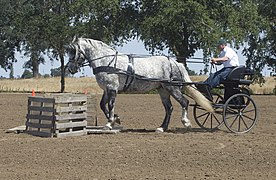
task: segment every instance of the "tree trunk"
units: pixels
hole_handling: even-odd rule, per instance
[[[39,76],[39,57],[38,52],[32,52],[31,57],[32,68],[33,76],[34,78],[38,78]]]
[[[186,62],[188,57],[190,56],[189,46],[188,41],[189,35],[187,31],[188,31],[185,25],[183,28],[183,31],[181,32],[180,33],[183,39],[176,41],[176,43],[173,47],[173,51],[177,57],[177,61],[181,63],[183,63],[184,66],[187,67],[187,62]]]
[[[59,55],[61,63],[61,82],[60,80],[61,84],[61,90],[60,90],[62,94],[65,90],[65,71],[64,58],[63,53],[59,52]]]

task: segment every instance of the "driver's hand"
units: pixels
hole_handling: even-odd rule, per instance
[[[215,58],[211,58],[210,63],[216,64]]]

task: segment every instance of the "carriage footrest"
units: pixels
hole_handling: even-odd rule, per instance
[[[239,80],[239,84],[244,85],[249,85],[253,82],[251,80],[241,79]]]

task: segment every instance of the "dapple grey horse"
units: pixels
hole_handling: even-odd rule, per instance
[[[111,129],[119,118],[114,112],[116,94],[121,91],[132,92],[145,92],[156,89],[160,95],[166,114],[162,124],[156,131],[163,132],[168,129],[168,127],[173,109],[170,98],[171,96],[182,106],[182,116],[181,121],[185,127],[191,127],[190,121],[187,117],[188,100],[184,96],[182,93],[182,88],[184,87],[185,92],[189,95],[200,105],[208,111],[212,112],[213,110],[211,103],[191,84],[185,86],[185,82],[191,82],[185,67],[181,64],[170,58],[163,56],[151,56],[136,58],[133,56],[119,53],[111,47],[100,41],[86,38],[75,38],[68,47],[69,61],[67,65],[69,72],[73,74],[78,72],[79,68],[83,66],[88,65],[92,68],[98,84],[104,91],[100,104],[100,106],[108,121],[105,127]],[[180,82],[180,84],[176,86],[174,82]]]

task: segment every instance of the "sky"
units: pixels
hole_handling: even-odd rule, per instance
[[[129,54],[150,55],[150,54],[145,48],[143,44],[144,43],[136,39],[129,42],[123,46],[121,47],[116,47],[117,51],[122,53]],[[21,77],[22,74],[24,70],[23,65],[27,60],[28,59],[22,55],[24,54],[16,53],[16,57],[18,60],[18,62],[14,63],[14,77]],[[40,74],[50,74],[50,69],[54,68],[58,68],[60,66],[60,62],[58,61],[51,62],[48,58],[46,58],[46,62],[44,65],[40,65],[39,70]],[[75,77],[84,76],[93,76],[91,69],[88,67],[84,67],[86,68],[82,68],[81,72],[77,73],[74,75]],[[204,64],[192,63],[188,63],[188,68],[198,73],[199,73],[200,70],[204,68]],[[237,50],[240,62],[240,66],[245,64],[245,57],[241,54],[241,50]],[[0,68],[0,76],[7,77],[9,77],[9,71],[7,72],[6,73],[4,69]],[[202,58],[203,57],[202,52],[203,51],[197,51],[194,57],[198,58]],[[269,75],[269,71],[264,69],[263,73],[264,77]],[[168,51],[161,52],[168,56]],[[68,59],[69,58],[65,58],[65,63],[67,63]]]

